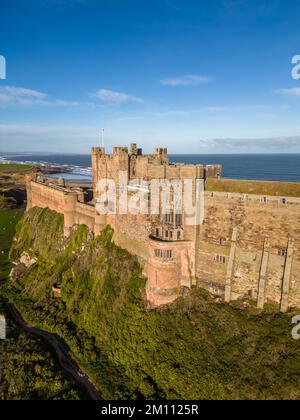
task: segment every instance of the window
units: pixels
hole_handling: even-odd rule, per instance
[[[172,217],[171,213],[167,213],[166,215],[165,213],[164,220],[164,221],[166,224],[171,223],[172,219]]]
[[[177,240],[180,240],[181,238],[181,232],[179,231],[177,231]]]
[[[220,243],[220,245],[225,245],[226,241],[227,240],[223,237],[221,237],[219,241]]]
[[[177,227],[182,225],[182,214],[176,214],[175,217],[175,223]]]
[[[167,229],[165,232],[165,237],[168,238],[169,237],[169,233]]]
[[[156,232],[156,237],[159,237],[160,236],[159,231],[159,230],[157,227]]]
[[[278,248],[278,254],[279,256],[283,256],[283,258],[286,254],[286,250],[284,248],[280,248],[279,250]]]
[[[172,250],[166,250],[156,249],[155,248],[154,253],[157,258],[166,259],[164,260],[168,259],[171,259],[172,257]]]
[[[167,259],[171,259],[172,257],[172,250],[167,250],[166,253],[166,257]]]
[[[220,264],[225,264],[226,261],[226,257],[221,255],[215,255],[214,257],[214,261]]]
[[[170,239],[174,238],[173,237],[173,232],[171,230],[169,233]]]

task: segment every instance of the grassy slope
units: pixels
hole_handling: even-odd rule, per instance
[[[206,182],[206,190],[210,191],[239,193],[250,194],[265,195],[285,197],[300,197],[300,183],[279,182],[267,181],[233,180],[229,180],[223,179],[219,180],[215,179],[208,179]]]
[[[31,171],[32,167],[31,165],[19,164],[6,164],[0,163],[0,173],[19,173]]]
[[[12,239],[15,232],[15,228],[18,221],[22,215],[22,211],[4,209],[0,209],[0,281],[6,279],[8,275],[11,268],[11,265],[8,258],[8,255],[11,244]]]
[[[7,339],[0,342],[0,400],[25,400],[46,399],[56,400],[79,399],[84,398],[84,394],[65,374],[58,365],[54,354],[44,342],[40,339],[28,334],[11,322],[9,316],[6,316],[7,323],[6,328]],[[0,301],[0,313],[7,315],[3,306]]]
[[[85,398],[85,394],[78,387],[61,369],[56,361],[56,357],[50,348],[40,339],[30,335],[24,332],[12,322],[7,314],[5,309],[1,302],[1,288],[0,291],[0,313],[6,316],[7,327],[6,330],[7,339],[0,342],[0,400],[13,399],[76,399]],[[7,279],[11,266],[8,256],[17,221],[22,217],[22,210],[0,210],[0,281]]]
[[[24,249],[38,257],[38,263],[21,278],[8,286],[7,293],[28,320],[50,331],[58,333],[70,346],[74,355],[86,371],[93,377],[105,398],[155,398],[213,399],[300,398],[300,344],[291,338],[290,316],[271,313],[261,314],[254,309],[244,310],[224,304],[218,304],[202,289],[194,289],[185,297],[164,309],[150,311],[144,306],[143,295],[145,281],[141,276],[141,270],[134,257],[114,245],[111,240],[112,233],[108,227],[99,238],[92,239],[88,237],[88,230],[83,226],[78,227],[67,241],[62,238],[62,217],[46,209],[32,209],[19,224],[16,239],[10,256],[16,260]],[[62,286],[62,301],[55,300],[52,295],[52,285],[58,282]]]

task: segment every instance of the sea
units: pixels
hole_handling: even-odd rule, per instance
[[[204,154],[200,155],[196,154],[173,154],[169,155],[170,162],[192,164],[222,164],[222,177],[227,179],[262,180],[293,182],[300,182],[300,154]],[[7,161],[23,163],[38,163],[44,165],[61,166],[66,168],[66,173],[58,175],[63,176],[67,179],[90,181],[92,176],[91,165],[91,156],[86,154],[11,154],[1,154],[0,161]]]

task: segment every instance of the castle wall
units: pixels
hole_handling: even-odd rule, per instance
[[[77,201],[75,208],[75,224],[79,224],[77,225],[83,224],[87,226],[93,232],[94,232],[95,224],[95,207],[90,205],[78,202]]]
[[[232,300],[247,296],[256,300],[260,298],[262,303],[275,303],[280,305],[283,291],[283,281],[286,271],[289,237],[294,239],[292,254],[290,258],[290,274],[286,275],[288,299],[288,306],[300,306],[300,200],[296,198],[288,199],[286,204],[282,204],[278,197],[267,197],[266,204],[261,196],[250,196],[245,200],[243,196],[239,194],[214,193],[206,193],[205,206],[205,219],[200,231],[200,238],[199,245],[196,251],[196,273],[198,284],[204,286],[214,293],[225,295],[226,282],[230,284],[230,297],[226,300]],[[234,261],[230,269],[232,277],[228,279],[228,266],[231,256]],[[232,242],[232,233],[235,228],[237,232],[236,242]]]
[[[113,223],[113,227],[115,231],[114,239],[117,244],[122,247],[127,249],[130,252],[138,256],[147,261],[149,252],[148,248],[149,236],[151,233],[151,225],[149,220],[143,215],[135,215],[128,214],[124,215],[119,215]]]
[[[148,272],[148,279],[146,287],[147,300],[155,306],[160,306],[172,302],[178,297],[181,286],[191,287],[193,275],[193,253],[190,242],[170,242],[154,240],[149,240]]]
[[[300,198],[294,197],[265,196],[211,191],[205,193],[205,206],[204,223],[199,226],[187,226],[185,217],[178,223],[175,218],[169,219],[163,215],[151,216],[127,214],[123,215],[98,215],[95,206],[84,202],[84,193],[60,187],[32,181],[28,177],[27,183],[28,209],[32,206],[47,207],[64,215],[65,236],[69,234],[73,224],[83,224],[88,226],[91,231],[98,235],[108,223],[114,228],[114,242],[138,257],[148,279],[146,289],[147,298],[153,305],[157,306],[171,302],[179,296],[181,288],[198,285],[229,302],[246,296],[256,301],[259,308],[263,308],[266,303],[275,303],[281,311],[286,311],[289,307],[300,306]],[[157,149],[153,156],[143,156],[134,144],[129,155],[128,148],[116,147],[112,155],[106,156],[103,148],[94,148],[92,152],[94,199],[97,200],[96,184],[100,178],[109,178],[119,182],[119,171],[127,171],[129,180],[140,178],[149,181],[153,179],[202,179],[206,177],[217,179],[220,175],[221,169],[219,165],[187,165],[179,164],[169,165],[166,149]]]
[[[46,187],[48,186],[35,182],[31,182],[31,206],[37,206],[43,208],[47,207],[59,213],[64,213],[65,207],[65,194],[63,189],[57,188],[57,189]]]
[[[32,181],[27,185],[27,189],[29,192],[30,198],[30,202],[27,207],[31,206],[32,207],[36,206],[38,207],[45,208],[47,207],[55,211],[64,215],[64,232],[66,236],[68,236],[72,227],[76,222],[76,208],[78,197],[78,193],[67,191],[64,187],[54,186],[50,187],[44,184]]]

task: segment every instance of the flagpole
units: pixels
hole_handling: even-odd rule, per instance
[[[101,136],[102,148],[104,148],[104,128],[102,128],[101,131]]]

